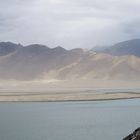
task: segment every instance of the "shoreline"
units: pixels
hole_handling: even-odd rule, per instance
[[[20,94],[16,95],[0,95],[0,102],[66,102],[83,101],[100,101],[113,100],[130,99],[140,98],[140,93],[126,93],[120,92],[122,93],[110,93],[94,94],[93,93],[79,94],[80,93],[72,94],[66,93],[65,95],[64,93],[62,94],[32,94],[24,95]]]

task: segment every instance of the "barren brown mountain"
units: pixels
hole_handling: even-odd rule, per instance
[[[106,54],[101,53],[97,54],[93,52],[85,51],[80,49],[65,50],[63,47],[49,48],[43,45],[35,44],[23,47],[22,45],[15,44],[8,42],[2,43],[0,43],[1,52],[0,61],[0,79],[10,79],[23,80],[46,79],[82,79],[121,79],[125,80],[129,79],[134,80],[140,80],[140,58],[135,56],[128,55],[124,56],[113,56]],[[6,47],[5,48],[6,44],[13,44],[11,46]],[[11,47],[13,48],[14,44],[15,46],[11,52]],[[4,52],[2,55],[2,51]]]

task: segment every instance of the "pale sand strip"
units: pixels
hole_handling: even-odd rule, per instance
[[[40,95],[42,94],[34,95],[10,95],[6,96],[2,95],[0,97],[0,101],[5,101],[5,102],[9,101],[26,102],[45,102],[62,101],[89,101],[106,100],[112,100],[123,99],[140,98],[140,94],[138,93],[110,93],[106,94],[61,94],[55,95],[57,94],[50,95],[52,94],[48,95],[49,94],[45,95]]]

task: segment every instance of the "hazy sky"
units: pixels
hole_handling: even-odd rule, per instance
[[[37,43],[48,45],[50,47],[54,47],[60,45],[66,48],[70,48],[79,47],[88,48],[92,47],[96,45],[106,45],[133,38],[139,38],[140,34],[140,0],[0,0],[0,41],[12,41],[18,43],[26,44]]]

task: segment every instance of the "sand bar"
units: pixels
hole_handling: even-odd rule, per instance
[[[0,101],[4,102],[5,100],[5,102],[9,101],[18,102],[47,102],[64,101],[93,101],[106,100],[110,100],[125,99],[140,98],[140,93],[112,93],[96,94],[89,93],[83,94],[79,94],[81,93],[73,94],[69,93],[65,94],[64,93],[60,94],[35,94],[21,95],[23,94],[19,95],[13,95],[15,94],[7,95],[0,95]]]

